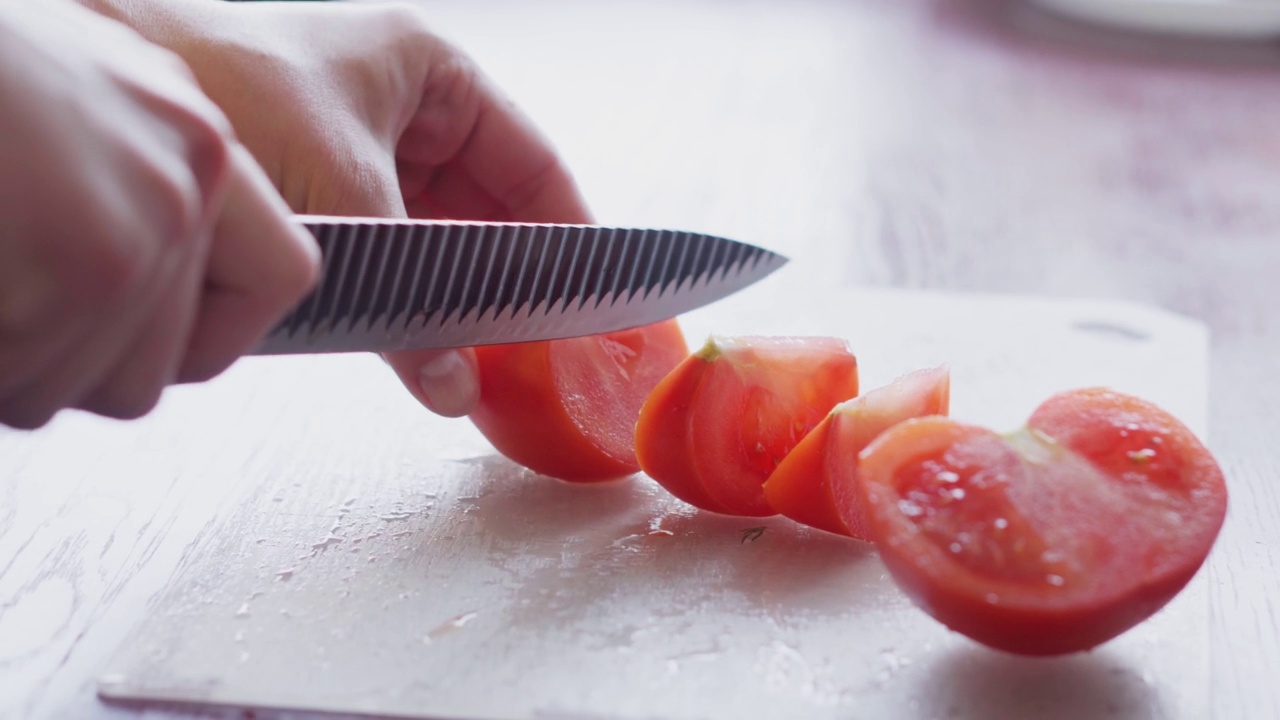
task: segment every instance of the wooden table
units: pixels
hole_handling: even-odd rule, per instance
[[[1275,359],[1280,353],[1276,282],[1280,258],[1280,46],[1132,37],[1073,24],[1007,0],[778,0],[728,4],[700,0],[641,2],[438,0],[423,3],[540,124],[562,150],[602,222],[687,227],[751,240],[787,251],[810,293],[853,284],[1136,300],[1201,319],[1212,331],[1210,442],[1229,475],[1232,508],[1210,565],[1212,705],[1218,718],[1280,717],[1280,456]],[[32,436],[0,431],[0,717],[131,717],[94,699],[94,681],[196,544],[217,530],[217,519],[246,498],[246,489],[206,482],[226,454],[243,457],[257,425],[299,421],[286,404],[265,418],[246,405],[240,427],[133,427],[69,417]],[[180,458],[165,453],[178,433],[210,432],[206,453]],[[260,447],[255,462],[285,462],[284,450]],[[145,457],[148,473],[132,474],[128,459]]]

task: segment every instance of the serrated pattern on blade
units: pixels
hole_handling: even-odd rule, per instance
[[[411,223],[371,223],[334,221],[304,223],[314,235],[323,255],[322,279],[316,289],[279,325],[257,352],[264,354],[449,347],[555,338],[612,331],[669,318],[716,300],[767,275],[785,263],[785,258],[760,248],[717,237],[680,231],[568,225],[427,222]]]

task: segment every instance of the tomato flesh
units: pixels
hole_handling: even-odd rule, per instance
[[[813,431],[801,440],[763,485],[766,501],[781,514],[805,525],[867,541],[870,537],[856,484],[858,480],[858,454],[877,436],[894,425],[914,417],[948,413],[950,374],[945,366],[911,373],[836,406]]]
[[[1206,448],[1176,419],[1151,404],[1106,390],[1089,389],[1061,394],[1043,403],[1021,431],[1006,435],[936,417],[912,420],[893,427],[871,443],[861,455],[861,491],[871,531],[887,569],[912,600],[950,628],[990,646],[1019,654],[1050,655],[1086,650],[1111,639],[1154,613],[1181,590],[1204,562],[1225,517],[1226,491],[1222,473]],[[1157,462],[1144,451],[1155,436],[1168,459]]]
[[[689,418],[694,398],[710,364],[699,355],[693,355],[675,369],[656,386],[642,408],[636,428],[636,452],[640,468],[670,493],[681,500],[701,509],[727,514],[731,511],[709,495],[704,488],[691,461]]]
[[[743,337],[713,338],[661,384],[642,410],[636,436],[638,457],[643,470],[672,493],[703,509],[743,516],[763,516],[777,513],[765,500],[762,486],[770,474],[806,434],[816,427],[835,404],[857,394],[857,362],[844,341],[832,338]]]
[[[568,481],[587,482],[617,478],[638,472],[633,430],[641,407],[653,387],[688,355],[688,349],[677,321],[671,320],[647,326],[601,335],[550,341],[476,347],[482,397],[469,418],[502,455],[536,472]]]

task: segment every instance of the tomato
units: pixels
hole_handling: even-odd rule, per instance
[[[1025,428],[1008,435],[938,417],[909,420],[886,431],[862,452],[859,484],[872,533],[888,571],[914,602],[948,627],[990,647],[1021,654],[1054,655],[1090,649],[1122,633],[1160,609],[1186,585],[1205,560],[1225,519],[1227,492],[1222,471],[1206,447],[1178,420],[1151,403],[1104,389],[1084,389],[1053,396],[1033,412]]]
[[[950,372],[945,366],[918,371],[896,379],[889,384],[837,405],[812,432],[805,436],[778,466],[763,486],[766,502],[779,513],[802,524],[863,540],[871,540],[856,485],[858,474],[858,455],[873,439],[894,425],[911,418],[928,415],[945,415],[949,408]]]
[[[639,328],[594,336],[559,340],[476,347],[481,393],[477,408],[468,417],[502,455],[539,473],[569,481],[589,482],[626,476],[639,470],[634,443],[634,429],[643,401],[658,382],[688,356],[688,348],[677,321],[671,320]]]
[[[641,469],[675,496],[702,509],[741,516],[760,516],[777,514],[765,500],[762,485],[786,455],[838,402],[857,395],[857,360],[843,340],[821,337],[714,337],[660,382],[642,408],[636,430],[636,447]]]

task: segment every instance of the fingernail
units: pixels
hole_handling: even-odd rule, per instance
[[[419,385],[425,403],[430,410],[445,417],[460,417],[469,413],[479,398],[478,380],[472,366],[459,351],[447,351],[425,363],[419,369]]]

